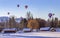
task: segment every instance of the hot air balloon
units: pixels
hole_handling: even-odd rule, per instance
[[[26,4],[25,6],[26,10],[28,7]]]
[[[17,7],[21,6],[19,5],[18,3]]]
[[[8,11],[8,16],[10,14]]]
[[[52,13],[50,13],[48,15],[50,19],[52,17]]]

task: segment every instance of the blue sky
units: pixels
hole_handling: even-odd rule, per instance
[[[7,13],[8,12],[10,12],[10,15],[15,15],[17,17],[22,17],[20,16],[25,17],[26,17],[27,10],[29,12],[30,11],[33,15],[34,18],[40,18],[47,19],[48,17],[48,13],[54,13],[55,14],[54,17],[58,17],[60,19],[59,15],[60,17],[60,0],[0,0],[0,16],[8,16]],[[28,9],[24,9],[26,8],[23,6],[28,5]],[[20,6],[18,9],[17,4],[21,5]]]

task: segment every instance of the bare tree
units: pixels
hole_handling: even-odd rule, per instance
[[[30,11],[28,12],[27,13],[27,20],[33,19],[33,16]]]
[[[58,22],[58,27],[60,27],[60,19]]]
[[[14,16],[12,16],[9,20],[9,28],[16,28],[16,22]]]
[[[58,19],[59,18],[55,17],[55,21],[54,24],[55,22],[55,27],[58,27]]]
[[[25,18],[21,20],[20,25],[21,26],[19,26],[22,31],[23,28],[27,28],[27,20]]]

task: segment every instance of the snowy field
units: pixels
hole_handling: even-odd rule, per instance
[[[0,34],[0,38],[60,38],[60,32],[31,32],[29,33],[18,33],[6,34]]]

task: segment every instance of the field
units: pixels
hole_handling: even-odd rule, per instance
[[[3,34],[1,32],[0,37],[1,38],[60,38],[60,32],[32,32],[28,33],[15,33],[9,34],[11,33]]]

